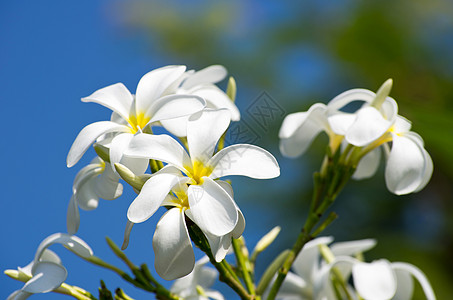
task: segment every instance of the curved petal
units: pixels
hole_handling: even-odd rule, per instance
[[[227,181],[219,180],[214,181],[223,188],[229,195],[233,200],[234,198],[234,192],[232,186]]]
[[[181,177],[181,172],[172,166],[166,166],[158,172],[151,176],[144,184],[139,194],[131,204],[128,209],[127,214],[129,221],[136,223],[140,223],[145,221],[153,215],[161,205],[163,201],[170,191],[179,181],[179,177]]]
[[[99,203],[99,197],[96,192],[95,188],[95,184],[94,177],[93,179],[86,182],[83,185],[79,186],[77,190],[74,194],[77,203],[81,209],[89,211],[97,208]]]
[[[307,243],[299,254],[296,258],[294,262],[292,267],[296,274],[302,277],[307,283],[311,284],[312,278],[315,271],[316,273],[318,263],[319,255],[319,250],[318,245],[325,244],[327,245],[333,241],[333,237],[319,237]]]
[[[380,147],[378,147],[373,150],[364,156],[360,161],[353,175],[353,179],[358,180],[359,180],[371,177],[375,174],[379,166],[381,158],[381,154],[382,152]]]
[[[393,120],[398,117],[402,118],[402,117],[397,115],[398,111],[398,106],[396,102],[393,98],[389,97],[386,97],[386,99],[383,103],[380,109],[381,112],[385,119],[386,118],[388,120]]]
[[[210,109],[206,109],[201,112],[195,114],[190,117],[187,127],[187,140],[191,159],[193,164],[197,161],[205,163],[212,157],[214,150],[219,139],[229,126],[231,117],[229,111],[225,109],[214,110]]]
[[[182,146],[178,142],[168,135],[159,135],[139,134],[131,141],[128,148],[123,154],[128,156],[141,158],[156,159],[167,163],[179,168],[182,172],[187,172],[185,168],[192,165],[190,158]]]
[[[178,94],[174,95],[170,95],[162,97],[156,100],[149,109],[146,115],[151,116],[149,123],[191,115],[202,110],[206,105],[206,101],[202,98],[198,96],[194,95],[183,95]]]
[[[316,136],[322,131],[331,131],[327,120],[326,113],[327,108],[325,104],[317,103],[310,107],[310,109],[305,113],[294,114],[286,117],[282,125],[279,135],[281,139],[280,142],[280,150],[283,155],[290,157],[296,157],[303,154],[308,148]]]
[[[411,127],[411,122],[407,119],[403,117],[398,115],[395,120],[394,129],[393,131],[396,133],[407,133],[410,131]],[[423,147],[423,143],[422,141],[422,145]]]
[[[398,270],[410,273],[413,276],[418,280],[424,292],[427,299],[428,300],[435,300],[436,298],[433,290],[426,276],[421,270],[414,266],[410,264],[401,262],[394,262],[396,263],[392,263],[392,267],[394,270]]]
[[[208,109],[209,108],[219,109],[224,108],[230,111],[232,121],[240,121],[240,111],[230,98],[220,89],[216,86],[212,85],[207,85],[190,91],[190,94],[196,95],[201,97],[206,100]]]
[[[182,83],[181,88],[185,89],[189,89],[197,85],[209,83],[216,83],[224,79],[228,75],[227,71],[225,67],[221,65],[211,65],[188,76],[186,80]]]
[[[404,136],[399,136],[394,134],[393,137],[392,148],[388,158],[385,172],[385,176],[387,187],[390,191],[398,195],[407,194],[415,191],[423,181],[425,169],[427,165],[423,148],[411,139]]]
[[[177,137],[186,137],[187,135],[187,124],[190,116],[184,116],[182,117],[164,120],[161,120],[160,123],[165,129],[173,135]]]
[[[22,290],[16,290],[16,291],[9,295],[7,299],[5,300],[24,300],[29,298],[32,294],[33,293],[29,293]]]
[[[238,221],[234,229],[231,234],[232,234],[232,238],[237,239],[242,235],[245,229],[246,222],[243,214],[239,208],[237,208],[238,214]]]
[[[422,149],[423,151],[425,163],[425,169],[423,174],[422,179],[419,185],[415,191],[413,192],[418,192],[424,188],[427,184],[431,178],[433,171],[433,162],[428,152],[424,149]]]
[[[134,137],[134,135],[130,133],[121,133],[123,134],[119,134],[112,139],[109,152],[110,165],[109,167],[115,172],[114,168],[114,164],[116,163],[120,163],[121,160],[124,152],[127,149],[130,142]]]
[[[330,248],[335,257],[340,256],[353,256],[360,253],[367,251],[375,246],[377,242],[373,239],[365,239],[361,240],[342,242],[338,242],[333,244]]]
[[[67,271],[62,265],[51,262],[39,262],[34,265],[33,270],[33,277],[28,281],[27,281],[22,289],[26,292],[33,293],[44,293],[49,292],[60,286],[66,279],[67,275]]]
[[[117,83],[98,90],[89,96],[81,99],[84,102],[92,102],[97,103],[106,107],[110,109],[121,116],[124,120],[128,120],[131,109],[132,108],[133,98],[132,94],[129,91],[122,83]]]
[[[212,254],[214,255],[216,262],[221,262],[225,257],[226,256],[231,245],[231,236],[232,235],[228,234],[224,236],[217,236],[204,232],[210,246]]]
[[[139,158],[123,156],[120,163],[121,164],[125,166],[130,170],[136,175],[143,175],[147,169],[149,164],[149,159],[145,158]]]
[[[274,156],[267,151],[255,145],[243,144],[237,144],[224,148],[217,153],[208,161],[207,165],[211,166],[213,170],[209,177],[214,179],[225,176],[234,175],[240,175],[260,179],[268,179],[278,177],[280,174],[280,168]]]
[[[185,66],[168,66],[159,68],[149,72],[142,77],[139,82],[137,87],[136,94],[136,113],[138,114],[142,113],[145,114],[149,109],[154,102],[156,100],[161,97],[164,91],[175,81],[183,74],[186,68]]]
[[[90,124],[83,128],[76,138],[71,147],[68,154],[67,159],[67,166],[71,167],[77,163],[86,151],[91,144],[93,144],[98,137],[106,133],[113,132],[128,132],[131,130],[126,126],[109,121],[101,121]]]
[[[350,103],[354,101],[364,101],[367,103],[371,103],[374,99],[376,95],[375,93],[369,90],[365,89],[351,89],[340,94],[331,100],[327,105],[329,113],[334,112],[340,109]]]
[[[392,121],[386,120],[378,110],[373,107],[366,107],[361,109],[356,113],[357,117],[355,121],[349,128],[345,136],[346,141],[352,145],[360,147],[365,146],[376,140],[389,130],[389,128],[393,125]]]
[[[356,114],[346,113],[336,113],[336,114],[329,116],[328,119],[329,124],[332,130],[335,134],[344,136],[349,128],[354,122],[356,118]]]
[[[281,286],[280,290],[279,290],[277,299],[311,299],[311,288],[304,279],[289,271],[287,275]]]
[[[103,173],[99,176],[95,178],[95,182],[94,186],[96,194],[101,198],[107,200],[113,200],[121,196],[123,191],[123,185],[119,181],[119,175],[114,172],[111,167],[107,162]]]
[[[34,260],[35,264],[39,261],[45,250],[47,248],[53,244],[58,243],[63,245],[76,253],[80,256],[87,258],[92,257],[93,253],[92,249],[90,248],[88,244],[78,237],[76,236],[63,233],[56,233],[49,236],[42,241],[38,247]]]
[[[203,177],[204,180],[201,186],[195,185],[189,186],[188,193],[188,197],[192,221],[198,225],[203,232],[218,236],[222,236],[227,234],[234,230],[238,220],[238,213],[233,199],[216,183],[211,179],[207,177]]]
[[[121,247],[122,250],[124,250],[128,247],[131,230],[132,230],[134,223],[128,220],[126,225],[124,234],[123,243]]]
[[[397,290],[395,294],[392,299],[393,300],[411,300],[413,295],[414,286],[413,279],[410,273],[409,273],[405,270],[396,269],[394,268],[395,273],[397,282]]]
[[[78,206],[75,200],[75,196],[72,196],[69,203],[67,211],[67,221],[66,219],[67,230],[69,234],[75,234],[78,230],[80,223],[80,216]]]
[[[380,260],[369,263],[365,263],[359,262],[354,265],[352,271],[354,281],[354,285],[358,293],[366,300],[387,300],[392,298],[396,291],[396,277],[389,262],[384,260]]]
[[[172,280],[187,275],[194,269],[195,259],[189,235],[186,227],[183,210],[177,208],[173,208],[166,212],[158,222],[153,239],[153,247],[155,254],[155,267],[158,274],[165,280]]]

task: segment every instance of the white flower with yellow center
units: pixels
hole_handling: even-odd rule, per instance
[[[192,114],[203,109],[206,102],[200,97],[193,95],[184,95],[168,94],[167,89],[185,72],[186,66],[168,66],[151,71],[144,75],[139,82],[134,97],[123,84],[119,83],[106,87],[95,92],[91,95],[81,100],[85,102],[95,102],[113,110],[112,121],[102,121],[93,123],[83,128],[72,145],[67,157],[67,164],[69,168],[75,165],[93,142],[98,138],[107,133],[116,133],[110,145],[110,159],[112,164],[121,161],[122,151],[127,145],[136,133],[141,133],[149,125],[165,119],[175,118]]]
[[[58,288],[66,279],[67,275],[67,271],[57,254],[47,248],[54,244],[61,244],[75,252],[80,256],[88,258],[92,256],[93,252],[87,243],[76,236],[70,235],[63,233],[55,233],[44,239],[40,244],[36,252],[34,260],[26,266],[17,270],[6,270],[5,273],[14,278],[30,278],[21,289],[14,292],[6,299],[11,300],[19,300],[27,298],[33,294],[40,293],[46,293]]]
[[[225,242],[221,237],[232,234],[241,218],[233,198],[217,179],[222,176],[235,175],[241,175],[259,179],[273,178],[279,176],[279,167],[274,157],[268,152],[260,147],[244,144],[233,145],[223,149],[213,155],[217,142],[228,127],[230,120],[230,114],[226,109],[220,110],[205,110],[190,117],[187,128],[187,139],[190,156],[178,142],[169,136],[165,135],[140,135],[133,139],[124,153],[127,156],[160,160],[168,164],[167,166],[147,180],[143,186],[140,193],[130,206],[127,215],[130,222],[139,223],[148,219],[163,203],[170,190],[175,187],[178,183],[187,185],[187,199],[180,196],[180,200],[184,199],[179,210],[171,209],[163,218],[173,218],[173,224],[179,224],[177,228],[185,228],[181,211],[185,208],[185,213],[206,234],[213,248],[222,249],[226,247]],[[165,230],[157,228],[154,243],[159,243],[164,255],[177,254],[180,248],[178,241],[184,240],[190,244],[185,233],[172,227],[169,231],[181,232],[179,235],[171,234],[156,234]],[[213,250],[216,257],[223,259],[224,255],[221,250]],[[172,222],[160,220],[159,224],[172,224]],[[157,269],[160,274],[165,276],[165,271]],[[192,268],[187,268],[185,272],[190,272]]]
[[[237,107],[224,91],[223,91],[214,84],[225,79],[227,75],[227,70],[222,65],[213,65],[198,71],[190,70],[185,72],[168,90],[169,92],[177,94],[195,95],[205,99],[207,108],[219,109],[224,108],[229,110],[231,114],[231,121],[240,121],[240,113]],[[165,120],[161,120],[161,124],[171,133],[179,137],[185,137],[187,133],[187,128],[188,116],[184,117]]]

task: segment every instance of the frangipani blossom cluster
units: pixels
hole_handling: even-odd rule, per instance
[[[412,294],[414,276],[421,285],[428,300],[436,300],[431,287],[423,272],[408,263],[391,263],[383,259],[366,264],[362,254],[376,245],[373,239],[327,245],[334,241],[332,237],[315,238],[337,217],[334,212],[326,213],[350,177],[358,179],[369,177],[375,173],[383,150],[387,157],[386,180],[389,190],[397,194],[405,194],[418,191],[427,185],[434,167],[420,136],[411,131],[411,123],[399,115],[396,101],[388,96],[393,82],[388,81],[375,93],[360,88],[342,93],[327,104],[314,104],[308,111],[287,115],[280,130],[280,149],[285,156],[295,157],[304,153],[314,138],[323,130],[329,137],[329,147],[320,172],[314,175],[314,193],[307,219],[292,248],[284,250],[268,267],[258,282],[255,267],[257,256],[275,240],[280,230],[278,226],[262,238],[250,255],[242,235],[246,224],[244,215],[236,202],[231,181],[226,177],[237,175],[258,179],[271,179],[280,176],[280,167],[273,155],[260,147],[248,144],[235,144],[224,148],[226,134],[231,122],[240,120],[240,113],[234,103],[236,92],[234,79],[230,78],[226,93],[215,85],[227,76],[225,67],[214,65],[199,71],[187,70],[185,66],[167,66],[149,72],[140,79],[134,96],[121,82],[96,91],[81,101],[98,103],[113,111],[110,120],[88,124],[77,136],[67,156],[67,167],[75,165],[92,144],[98,156],[79,171],[75,178],[67,213],[67,234],[53,234],[39,245],[34,261],[19,270],[7,270],[6,274],[25,283],[24,287],[10,295],[9,300],[25,299],[32,294],[54,291],[85,300],[95,298],[91,293],[64,283],[67,273],[58,256],[46,248],[59,242],[86,261],[114,272],[133,285],[156,295],[158,299],[224,300],[223,295],[210,288],[217,276],[243,299],[330,300],[348,299],[367,300],[409,300]],[[100,199],[113,200],[123,195],[122,178],[137,194],[123,215],[126,227],[122,249],[107,237],[108,246],[130,269],[130,274],[94,256],[90,247],[75,235],[81,222],[79,209],[92,210],[98,207]],[[156,273],[166,280],[176,280],[169,291],[155,279],[145,264],[137,266],[122,251],[128,246],[133,226],[156,215],[161,207],[162,214],[157,223],[152,240]],[[363,102],[362,107],[351,113],[343,108],[355,101]],[[111,293],[101,281],[100,299],[112,299]],[[115,289],[115,299],[124,300],[132,299],[120,289]],[[196,262],[193,243],[207,256]],[[233,251],[237,264],[233,267],[224,257]],[[154,134],[152,126],[162,126],[168,133]],[[206,268],[208,260],[217,270]]]
[[[296,259],[293,265],[294,273],[289,273],[277,297],[280,300],[306,300],[310,299],[329,300],[336,300],[339,292],[338,281],[344,284],[343,288],[347,290],[348,294],[352,299],[375,300],[411,300],[414,287],[413,277],[421,284],[427,300],[435,300],[434,292],[425,275],[416,267],[407,263],[397,262],[391,263],[384,259],[374,261],[370,263],[362,262],[363,253],[376,246],[376,241],[371,239],[355,241],[335,243],[329,247],[328,245],[333,241],[333,237],[321,237],[307,243]],[[352,276],[352,285],[349,283]]]
[[[361,179],[373,176],[377,169],[383,150],[386,157],[386,163],[385,178],[388,189],[395,194],[401,195],[419,191],[428,183],[433,171],[433,164],[430,156],[424,148],[424,142],[419,135],[411,131],[411,123],[406,119],[398,114],[398,107],[396,101],[388,96],[392,85],[392,80],[387,80],[376,94],[366,89],[355,89],[349,90],[337,96],[326,105],[320,103],[314,104],[308,111],[288,115],[283,122],[279,135],[281,140],[280,149],[285,156],[294,157],[303,154],[316,136],[323,131],[327,133],[331,150],[333,154],[342,146],[343,151],[350,151],[347,162],[357,169],[352,178]],[[359,101],[364,103],[360,109],[352,113],[341,111],[342,108],[355,101]]]

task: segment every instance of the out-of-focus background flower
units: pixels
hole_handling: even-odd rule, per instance
[[[96,104],[81,104],[80,98],[110,84],[122,81],[133,93],[140,77],[150,70],[168,64],[185,64],[196,70],[212,64],[224,64],[238,83],[237,103],[242,113],[242,120],[229,135],[230,142],[252,142],[266,148],[276,156],[282,168],[282,176],[272,182],[232,177],[237,201],[247,219],[245,236],[250,247],[273,226],[280,225],[283,229],[280,237],[258,260],[258,275],[272,258],[291,244],[305,217],[311,193],[311,174],[319,167],[327,138],[319,138],[304,158],[284,159],[278,151],[278,131],[284,116],[289,113],[306,110],[314,102],[327,102],[342,91],[357,87],[375,90],[389,77],[394,79],[393,97],[398,101],[400,114],[411,120],[415,131],[421,134],[434,161],[435,170],[429,185],[420,193],[398,197],[389,193],[385,187],[383,168],[371,179],[350,183],[333,207],[340,217],[326,232],[341,240],[376,238],[379,245],[366,256],[370,260],[385,257],[392,261],[405,261],[419,266],[427,275],[440,299],[448,299],[453,293],[453,225],[453,154],[453,4],[450,0],[354,1],[206,1],[85,1],[76,2],[48,1],[5,1],[0,4],[0,77],[3,129],[1,148],[2,170],[0,177],[2,195],[0,230],[2,239],[0,269],[22,267],[32,260],[38,243],[49,234],[65,230],[66,211],[75,174],[95,156],[92,150],[72,169],[66,169],[65,156],[77,134],[86,124],[109,118],[110,111]],[[112,263],[121,264],[107,249],[104,235],[121,244],[128,206],[135,195],[128,187],[122,198],[112,201],[102,201],[96,211],[82,212],[79,236],[92,245],[94,252]],[[108,272],[87,264],[66,251],[55,246],[69,272],[68,283],[78,285],[96,293],[101,277],[112,291],[120,284],[131,296],[141,299],[146,295]],[[127,253],[137,263],[153,264],[151,241],[158,215],[149,221],[134,227]],[[0,281],[0,297],[4,298],[22,285],[3,275]],[[46,295],[33,296],[37,299],[58,299],[64,296]],[[424,299],[418,286],[414,299]],[[216,288],[226,290],[221,283]]]

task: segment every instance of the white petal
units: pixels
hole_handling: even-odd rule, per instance
[[[171,95],[165,96],[156,100],[150,108],[146,115],[153,116],[149,122],[150,123],[156,122],[158,121],[176,118],[184,116],[188,116],[200,111],[207,105],[204,99],[198,96],[192,95],[178,95]]]
[[[195,86],[200,84],[211,83],[216,83],[224,79],[227,75],[227,71],[225,67],[220,65],[211,65],[190,75],[183,83],[181,87],[185,89],[189,89]]]
[[[354,101],[363,101],[367,103],[371,103],[376,96],[374,92],[364,89],[353,89],[346,91],[337,96],[328,103],[328,108],[329,112],[336,111],[340,109],[350,103]]]
[[[396,269],[394,268],[395,273],[397,282],[397,290],[392,300],[411,300],[412,298],[414,287],[413,279],[410,273],[405,270]]]
[[[130,131],[128,127],[123,125],[108,121],[101,121],[90,124],[83,128],[76,138],[71,147],[68,154],[67,159],[67,166],[71,167],[77,163],[86,151],[90,145],[94,143],[97,138],[102,135],[109,132],[128,132]]]
[[[425,163],[425,168],[422,179],[419,185],[415,191],[413,192],[417,192],[423,189],[427,184],[431,178],[433,171],[433,162],[428,152],[424,149],[423,150],[424,157]]]
[[[401,116],[397,116],[395,120],[394,128],[394,132],[399,133],[406,133],[410,131],[411,127],[411,122],[405,118]]]
[[[287,116],[284,120],[279,133],[280,141],[280,150],[283,155],[290,157],[296,157],[303,154],[308,148],[316,136],[322,131],[326,131],[330,130],[326,115],[326,105],[317,102],[316,104],[312,105],[308,111],[304,113],[292,114]]]
[[[137,87],[136,94],[136,113],[138,114],[142,113],[145,114],[149,109],[154,102],[156,100],[161,97],[164,91],[175,81],[183,74],[185,70],[185,66],[166,66],[152,71],[144,75],[140,80]]]
[[[128,120],[131,110],[133,101],[133,97],[127,88],[121,83],[117,83],[98,90],[89,96],[81,99],[84,102],[94,102],[104,106],[110,109],[125,119],[123,120]]]
[[[80,216],[78,206],[75,200],[75,196],[72,196],[69,203],[67,211],[67,220],[66,222],[67,226],[67,230],[69,234],[75,234],[77,231],[79,227],[80,223]]]
[[[119,175],[114,172],[111,167],[107,162],[103,173],[99,176],[95,178],[95,185],[94,187],[97,195],[101,198],[107,200],[112,200],[117,198],[122,195],[123,189],[123,185],[119,181]]]
[[[240,237],[243,233],[245,229],[245,223],[246,225],[245,219],[240,209],[237,206],[238,216],[238,221],[234,229],[231,234],[232,234],[232,237],[236,239]]]
[[[33,293],[29,293],[22,290],[16,290],[16,291],[9,295],[7,299],[8,300],[24,300],[29,298],[32,294]]]
[[[92,256],[93,252],[87,243],[86,244],[83,240],[76,236],[63,233],[56,233],[49,236],[42,241],[38,247],[35,257],[34,262],[39,261],[45,249],[53,244],[57,243],[61,244],[75,252],[80,256],[87,258]]]
[[[350,126],[355,122],[356,116],[355,114],[345,113],[337,113],[328,117],[328,121],[331,128],[334,133],[340,135],[345,135]]]
[[[124,154],[133,157],[156,159],[167,163],[173,165],[183,171],[186,171],[185,167],[192,166],[190,158],[182,146],[178,142],[168,135],[159,135],[139,134],[132,140]]]
[[[65,268],[61,265],[51,262],[40,262],[35,264],[33,268],[33,277],[29,281],[24,284],[23,290],[30,293],[44,293],[49,292],[60,286],[65,280],[67,276],[67,272]]]
[[[428,300],[435,300],[436,298],[433,290],[426,276],[421,270],[414,266],[408,263],[396,262],[397,263],[392,263],[392,265],[393,269],[407,272],[414,276],[419,282],[424,292],[427,299]]]
[[[375,246],[377,242],[373,239],[364,239],[362,240],[351,241],[343,242],[338,242],[333,244],[330,248],[334,256],[353,256],[363,252],[367,251]]]
[[[219,185],[229,194],[232,199],[234,199],[234,192],[232,186],[228,182],[221,180],[216,180],[215,182]]]
[[[130,221],[134,223],[140,223],[145,221],[152,216],[161,205],[163,201],[170,191],[179,181],[181,174],[177,169],[171,166],[166,166],[158,172],[151,176],[144,184],[139,194],[131,204],[127,212],[127,216]]]
[[[187,135],[187,125],[189,118],[189,116],[186,116],[177,118],[172,119],[162,120],[160,122],[163,127],[169,132],[173,135],[179,137],[186,137]]]
[[[196,161],[207,162],[212,157],[216,144],[229,125],[231,116],[228,110],[224,109],[216,110],[206,109],[190,117],[189,120],[187,130],[187,138],[190,156],[193,163]]]
[[[376,140],[384,134],[393,125],[392,121],[386,120],[378,110],[373,107],[367,107],[360,109],[357,113],[357,117],[354,123],[349,127],[348,131],[345,136],[346,141],[351,144],[360,147],[365,146]]]
[[[75,194],[74,192],[74,197],[76,197],[76,201],[80,208],[84,210],[92,210],[97,208],[98,206],[99,201],[99,197],[96,192],[95,187],[95,181],[93,180],[89,180],[91,181],[88,181],[84,184],[79,186],[76,192]]]
[[[231,115],[231,121],[239,121],[240,117],[240,113],[238,108],[228,96],[220,89],[217,86],[211,85],[208,86],[204,86],[190,91],[191,94],[199,96],[206,100],[208,107],[218,109],[225,108],[229,110]]]
[[[383,103],[380,109],[381,112],[384,117],[388,120],[392,120],[398,117],[397,112],[398,114],[398,106],[396,102],[393,98],[389,97],[387,97],[385,101]]]
[[[398,195],[407,194],[415,191],[424,179],[424,172],[427,165],[425,158],[424,149],[411,139],[403,136],[393,135],[392,148],[386,165],[385,176],[387,186],[390,191]]]
[[[260,179],[266,179],[278,177],[280,174],[280,170],[277,162],[274,156],[258,146],[245,144],[236,144],[223,149],[217,153],[209,160],[208,165],[214,168],[209,178],[217,178],[232,175],[240,175]]]
[[[189,186],[188,193],[188,197],[191,215],[193,218],[192,220],[199,226],[201,230],[207,233],[219,236],[223,236],[234,230],[238,220],[238,213],[233,199],[216,183],[211,179],[207,177],[203,177],[204,181],[201,186],[193,185]]]
[[[123,156],[120,162],[121,164],[125,166],[136,175],[143,175],[147,169],[149,164],[149,159],[145,158],[139,158]]]
[[[333,237],[319,237],[309,242],[304,246],[302,250],[296,258],[294,262],[292,267],[296,274],[300,276],[309,283],[311,283],[312,277],[317,268],[319,256],[319,250],[318,246],[322,244],[328,244],[333,241]]]
[[[209,299],[218,300],[223,300],[225,299],[221,293],[217,291],[209,290],[207,291],[205,291],[206,296],[210,297],[209,298]]]
[[[381,148],[379,147],[373,150],[364,156],[360,161],[353,175],[353,179],[358,180],[359,180],[371,177],[375,174],[379,166],[379,165],[381,158]]]
[[[361,297],[362,297],[366,300],[387,300],[392,298],[396,291],[396,278],[389,262],[384,260],[381,260],[370,263],[365,263],[359,262],[354,264],[352,272],[353,273],[354,285]]]
[[[126,225],[124,234],[123,243],[121,247],[122,250],[124,250],[128,247],[131,230],[132,230],[134,223],[128,220]]]
[[[301,299],[301,300],[305,299],[309,299],[311,286],[309,287],[304,279],[291,272],[289,272],[286,277],[278,293],[277,299]]]
[[[110,168],[115,171],[114,168],[114,164],[116,163],[120,163],[121,160],[124,152],[128,147],[130,142],[134,137],[134,135],[130,133],[123,133],[116,136],[112,139],[109,152],[110,164]]]
[[[184,219],[184,213],[178,208],[173,208],[166,212],[159,221],[157,225],[153,239],[153,247],[155,254],[155,267],[158,274],[165,280],[172,280],[187,275],[193,270],[195,259],[191,243]]]
[[[213,255],[214,255],[216,262],[221,262],[225,257],[231,245],[231,235],[229,234],[219,237],[221,236],[216,236],[206,232],[204,233],[208,241]]]

